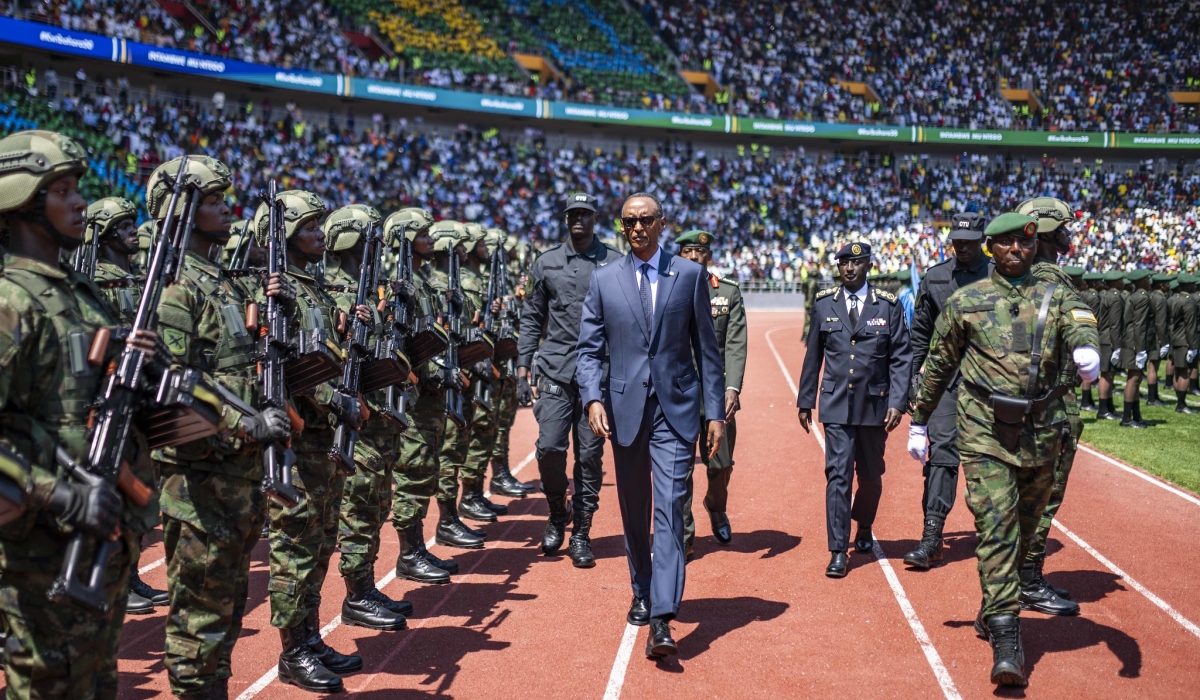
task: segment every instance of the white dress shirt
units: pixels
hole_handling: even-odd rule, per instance
[[[846,302],[847,316],[848,318],[851,307],[851,297],[856,297],[858,300],[857,308],[861,317],[866,302],[868,298],[868,292],[869,284],[864,284],[857,292],[851,293],[847,288]]]
[[[659,274],[658,269],[660,262],[662,250],[660,246],[646,263],[650,265],[646,275],[650,285],[652,306],[653,310],[657,308],[657,290],[659,278]],[[639,290],[642,283],[642,267],[643,262],[635,255],[635,261],[636,265],[635,270]]]

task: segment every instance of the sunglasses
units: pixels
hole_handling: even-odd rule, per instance
[[[655,223],[660,217],[655,215],[648,215],[639,217],[622,217],[621,222],[624,228],[628,230],[633,230],[639,223],[646,230]]]

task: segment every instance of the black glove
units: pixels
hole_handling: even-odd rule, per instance
[[[254,442],[261,443],[285,440],[291,436],[291,424],[286,412],[279,408],[272,407],[264,410],[256,416],[243,416],[241,423],[244,436]]]
[[[357,398],[338,391],[335,394],[335,399],[332,407],[334,412],[338,419],[349,428],[353,430],[357,430],[361,427],[362,419],[359,402]]]
[[[62,521],[98,538],[106,538],[113,534],[121,516],[122,500],[115,488],[107,482],[102,482],[95,486],[74,482],[59,481],[55,484],[47,508]]]
[[[531,387],[527,376],[518,377],[518,384],[516,392],[516,397],[519,405],[523,407],[527,407],[533,404],[534,399]]]
[[[407,299],[413,299],[416,295],[416,290],[414,285],[406,280],[395,280],[392,284],[393,294],[397,297]]]
[[[296,283],[285,273],[279,271],[280,291],[274,298],[281,303],[288,309],[294,308],[297,295]],[[262,288],[265,290],[269,282],[270,275],[264,270],[262,274],[261,283]]]

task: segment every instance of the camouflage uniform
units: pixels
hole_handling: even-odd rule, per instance
[[[437,489],[437,501],[456,504],[459,493],[459,472],[466,463],[475,419],[483,412],[470,399],[470,394],[464,396],[463,413],[466,423],[461,429],[450,419],[444,416],[443,440],[439,458]],[[478,275],[462,267],[460,282],[465,299],[460,316],[463,330],[467,328],[475,313],[478,294]],[[429,278],[430,283],[438,293],[444,294],[449,287],[449,277],[444,271],[432,269]],[[477,377],[471,375],[471,382],[476,381]],[[463,367],[464,372],[470,368]]]
[[[474,484],[482,482],[486,475],[486,470],[495,446],[498,426],[499,407],[498,392],[500,381],[493,375],[480,377],[473,369],[469,373],[472,383],[489,382],[492,389],[491,410],[487,411],[472,401],[470,424],[467,430],[467,446],[459,463],[460,477],[466,490],[470,490]],[[463,266],[461,283],[462,288],[472,307],[482,313],[488,281],[486,275],[471,267]]]
[[[983,594],[981,619],[1004,613],[1019,614],[1019,569],[1053,486],[1053,468],[1063,449],[1067,416],[1063,402],[1056,398],[1018,424],[999,422],[988,399],[993,392],[1015,397],[1025,397],[1032,340],[1040,305],[1050,283],[1032,273],[1015,286],[996,271],[988,278],[958,290],[949,300],[935,328],[913,414],[913,423],[925,425],[957,370],[962,375],[957,424],[968,504],[976,519],[980,581]],[[1059,286],[1053,293],[1045,328],[1039,376],[1033,395],[1041,396],[1059,383],[1065,361],[1075,347],[1100,345],[1093,314],[1068,287]]]
[[[122,323],[132,323],[146,280],[137,278],[133,270],[128,272],[107,259],[97,258],[94,279],[108,301],[117,312]],[[94,225],[99,227],[98,235],[103,239],[109,231],[119,223],[136,218],[137,211],[133,203],[121,198],[109,197],[98,201],[89,206],[87,219],[88,228],[85,234],[85,244],[90,242]]]

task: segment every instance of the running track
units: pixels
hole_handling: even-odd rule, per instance
[[[756,312],[750,315],[750,349],[729,514],[736,534],[731,548],[717,547],[702,509],[698,513],[697,559],[691,563],[681,614],[672,625],[682,656],[657,663],[642,656],[647,631],[624,624],[630,593],[610,459],[593,533],[598,566],[576,571],[565,556],[546,558],[532,544],[543,528],[546,509],[540,497],[511,502],[512,514],[489,527],[488,548],[470,553],[437,547],[440,556],[456,555],[464,573],[450,586],[422,587],[394,579],[390,571],[398,549],[393,529],[387,526],[376,578],[391,596],[408,598],[419,611],[406,632],[378,633],[337,624],[344,589],[334,563],[324,593],[322,621],[330,644],[365,657],[365,671],[344,677],[350,695],[373,699],[444,695],[466,698],[835,697],[973,698],[992,696],[1193,698],[1200,681],[1200,573],[1194,557],[1194,533],[1200,531],[1200,499],[1096,453],[1079,453],[1059,523],[1051,535],[1048,577],[1071,590],[1084,609],[1077,619],[1024,614],[1029,689],[997,693],[988,680],[990,649],[970,628],[979,603],[972,518],[960,498],[947,523],[948,565],[926,572],[908,571],[900,561],[921,533],[921,471],[905,452],[905,424],[889,439],[884,495],[874,533],[879,541],[874,555],[852,555],[850,576],[840,581],[825,578],[823,439],[800,431],[793,403],[803,355],[799,314]],[[273,679],[280,638],[268,623],[266,545],[258,544],[245,629],[235,652],[231,698],[312,698]],[[163,614],[127,617],[120,662],[122,699],[169,697],[163,665]],[[531,453],[537,430],[530,412],[523,410],[513,432],[512,461],[525,481],[537,478]],[[158,540],[142,556],[145,581],[166,587]],[[703,469],[697,473],[697,490],[703,493]]]

